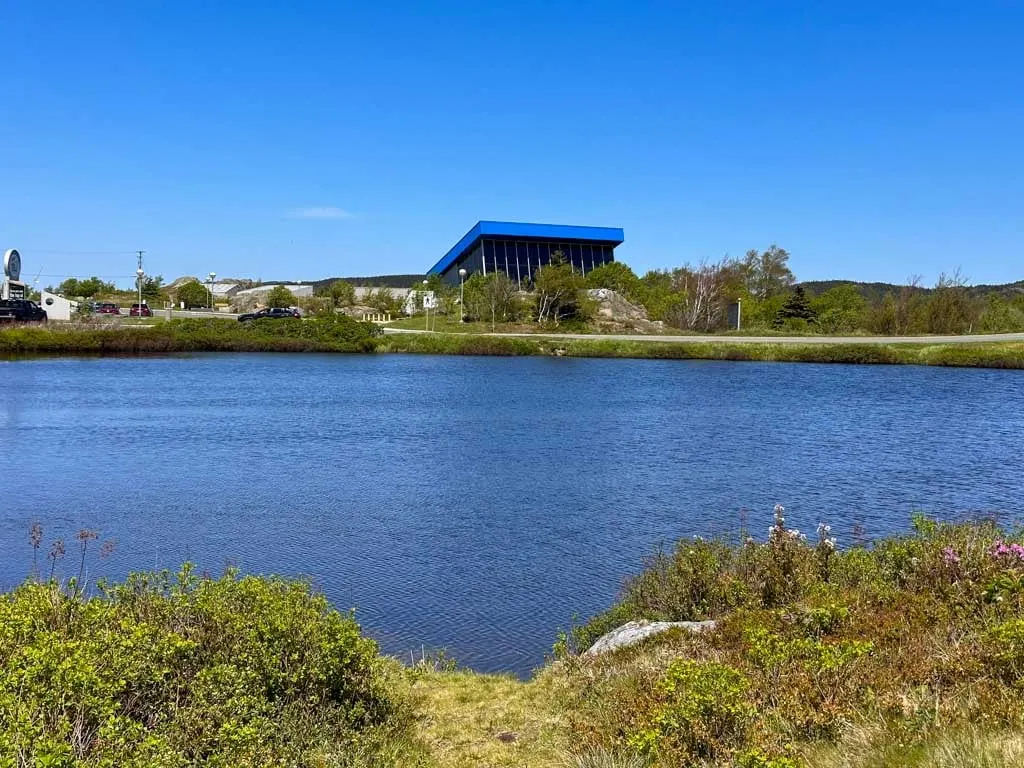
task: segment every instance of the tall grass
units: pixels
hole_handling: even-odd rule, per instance
[[[679,360],[704,360],[892,365],[899,364],[1024,369],[1024,343],[993,343],[929,345],[890,344],[799,344],[716,342],[673,342],[600,339],[565,339],[455,334],[394,334],[382,336],[378,327],[339,316],[304,320],[262,320],[244,324],[229,320],[179,320],[147,327],[114,326],[18,327],[0,329],[0,355],[9,358],[30,355],[154,355],[190,352],[366,352],[482,356],[550,356]]]

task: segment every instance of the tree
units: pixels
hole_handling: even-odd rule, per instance
[[[790,320],[803,321],[809,323],[815,320],[816,315],[810,303],[802,286],[798,285],[792,294],[788,297],[776,316],[775,327],[782,327]]]
[[[671,302],[665,314],[665,320],[676,327],[694,330],[707,331],[716,330],[725,315],[726,292],[731,266],[730,260],[724,259],[716,264],[701,263],[695,267],[689,265],[673,270],[671,274],[673,291]]]
[[[990,294],[987,299],[985,310],[979,319],[978,328],[984,332],[995,333],[1018,332],[1024,330],[1024,310],[1014,302],[1007,301],[997,294]]]
[[[361,300],[364,304],[374,309],[378,312],[396,314],[402,310],[402,300],[395,297],[390,287],[382,286],[375,289],[371,289]]]
[[[843,284],[830,289],[811,301],[811,306],[816,315],[816,322],[822,332],[832,334],[848,332],[864,327],[867,316],[867,301],[854,284]]]
[[[176,295],[177,301],[184,303],[186,309],[190,309],[196,307],[205,307],[209,306],[210,300],[210,294],[207,288],[197,281],[191,281],[181,285],[177,288]]]
[[[638,295],[640,280],[630,267],[620,262],[608,262],[594,269],[586,275],[586,287],[597,289],[602,288],[615,291],[629,300],[635,301]]]
[[[751,295],[759,299],[763,299],[784,293],[795,282],[795,278],[788,265],[789,253],[773,243],[767,250],[760,252],[754,249],[748,251],[742,263],[742,267],[747,288]]]
[[[951,274],[940,273],[935,289],[928,301],[925,313],[928,333],[936,334],[959,334],[968,333],[972,330],[977,315],[977,311],[967,292],[967,282],[958,269]]]
[[[141,292],[144,299],[159,299],[163,294],[163,280],[162,276],[156,276],[152,277],[144,277]]]
[[[901,335],[924,329],[924,310],[927,302],[925,292],[921,285],[921,276],[915,275],[908,278],[907,283],[900,287],[899,291],[886,293],[879,308],[874,312],[870,322],[871,329],[882,334]]]
[[[346,306],[351,306],[355,304],[355,288],[353,284],[344,280],[337,280],[329,284],[318,289],[317,294],[328,299],[334,309]]]
[[[535,285],[537,300],[537,319],[540,324],[551,322],[556,326],[563,320],[580,316],[584,304],[580,295],[585,287],[585,279],[566,262],[560,252],[556,251],[552,254],[550,262],[535,273]]]
[[[276,285],[268,293],[266,297],[266,305],[271,308],[285,308],[295,306],[296,298],[289,289],[282,285]]]
[[[517,311],[517,289],[515,284],[504,272],[496,271],[485,276],[476,272],[466,281],[464,289],[467,313],[471,318],[490,321],[493,330],[497,322],[505,322],[516,319]]]
[[[94,276],[89,278],[81,280],[74,278],[67,278],[57,287],[57,292],[66,297],[74,297],[91,298],[97,295],[116,292],[116,286],[112,283],[103,281]]]

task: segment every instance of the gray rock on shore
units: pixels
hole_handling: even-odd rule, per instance
[[[597,640],[583,655],[588,656],[594,656],[617,649],[633,645],[649,637],[675,628],[679,628],[696,633],[713,630],[717,624],[714,620],[674,622],[658,621],[653,622],[641,621],[631,621],[614,630],[607,633]]]

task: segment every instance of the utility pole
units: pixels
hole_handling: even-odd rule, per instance
[[[144,274],[143,263],[143,259],[144,251],[139,249],[138,254],[137,282],[138,298],[138,315],[140,324],[143,316],[142,303],[142,291]]]

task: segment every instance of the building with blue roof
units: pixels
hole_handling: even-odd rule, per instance
[[[613,228],[486,221],[480,221],[462,238],[429,270],[428,274],[437,274],[447,283],[455,285],[460,281],[459,270],[466,269],[466,277],[476,273],[485,275],[500,271],[504,273],[522,288],[529,285],[538,269],[551,262],[552,254],[560,253],[563,260],[584,274],[604,264],[614,262],[614,249],[624,241],[624,234],[622,228]]]

